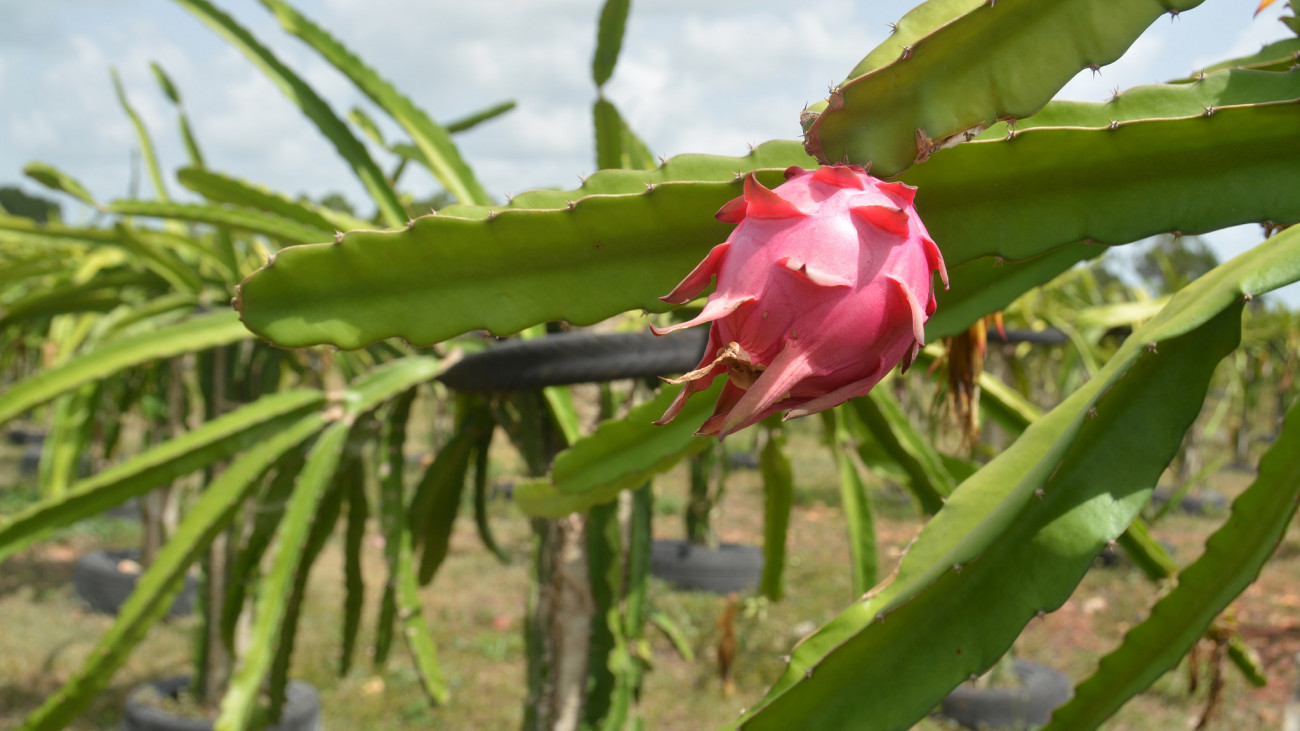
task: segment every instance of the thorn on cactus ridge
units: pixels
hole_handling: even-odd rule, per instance
[[[1101,70],[1101,66],[1094,62],[1088,64],[1087,67],[1092,73],[1094,78],[1099,75]]]
[[[902,48],[902,52],[899,60],[906,60],[910,58],[913,54],[913,47],[909,45],[903,45]]]
[[[342,231],[335,230],[335,237],[334,244],[343,244],[344,234]]]
[[[1196,75],[1195,82],[1198,83],[1204,81],[1208,75],[1204,69],[1200,69]]]
[[[1180,16],[1181,10],[1174,8],[1167,10],[1169,16],[1171,17],[1171,22],[1175,20]]]
[[[1109,119],[1108,130],[1117,130],[1120,126],[1120,121],[1113,119]]]
[[[1048,613],[1044,610],[1040,609],[1035,612],[1035,618],[1045,621],[1046,614]]]
[[[1097,409],[1094,405],[1093,407],[1089,408],[1086,414],[1086,419],[1092,419],[1097,417],[1098,413]]]
[[[810,667],[804,673],[804,679],[811,679],[813,676],[813,672],[814,668]]]
[[[979,675],[976,673],[972,673],[968,676],[968,680],[973,683],[979,680]]]
[[[1156,354],[1158,353],[1157,348],[1157,344],[1154,342],[1148,343],[1145,347],[1146,352]]]
[[[890,29],[891,34],[897,32],[898,28],[898,23],[893,22],[886,23]]]
[[[1204,112],[1204,116],[1208,117],[1212,116],[1215,112],[1214,107],[1210,106],[1203,106]]]
[[[1045,490],[1040,487],[1034,490],[1034,495],[1036,498],[1041,500],[1045,498]]]
[[[574,210],[576,207],[576,202],[571,200],[566,200],[568,210]]]
[[[959,563],[953,563],[953,569],[957,574],[961,574],[963,567],[963,565]]]
[[[645,186],[647,193],[653,192],[656,188],[656,184],[652,183],[646,183]]]
[[[1121,94],[1120,90],[1117,85],[1112,91],[1112,95],[1110,101],[1114,101],[1118,99]]]
[[[1248,292],[1243,294],[1243,302],[1248,303],[1253,302],[1253,295]]]

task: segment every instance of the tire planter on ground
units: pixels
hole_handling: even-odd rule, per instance
[[[140,574],[121,571],[118,565],[125,560],[135,561],[139,559],[139,551],[134,549],[121,551],[92,551],[80,557],[76,563],[73,575],[74,590],[91,610],[115,616],[135,587]],[[197,584],[193,577],[187,575],[185,586],[175,600],[168,613],[169,619],[184,616],[191,612],[196,598]]]
[[[978,688],[965,683],[956,689],[942,702],[941,714],[970,729],[1019,729],[1041,726],[1049,721],[1053,711],[1072,696],[1072,685],[1070,679],[1058,671],[1033,662],[1017,659],[1012,665],[1022,684],[1015,688]]]
[[[763,562],[762,550],[755,546],[735,544],[722,544],[715,549],[678,540],[657,540],[652,543],[650,570],[652,575],[669,582],[679,589],[705,591],[721,594],[750,590],[757,586],[762,574]]]
[[[178,697],[180,692],[190,684],[188,677],[175,677],[154,682],[134,688],[127,697],[122,726],[125,731],[212,731],[213,721],[180,717],[149,702],[152,697],[163,696]],[[320,715],[320,698],[315,688],[308,683],[291,680],[286,689],[286,699],[280,723],[266,728],[265,731],[319,731],[322,727]]]

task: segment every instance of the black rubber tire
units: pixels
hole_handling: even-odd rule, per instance
[[[698,328],[657,337],[650,333],[602,333],[580,332],[557,334],[531,340],[508,340],[460,360],[438,378],[450,388],[460,391],[497,391],[530,390],[550,386],[662,376],[690,371],[699,363],[707,340],[707,329]]]
[[[6,441],[13,446],[41,445],[44,441],[46,435],[43,431],[32,428],[18,427],[13,427],[6,432]]]
[[[123,731],[212,731],[214,722],[205,720],[181,718],[147,702],[147,697],[155,693],[174,697],[189,684],[189,678],[183,676],[160,680],[134,688],[127,696],[122,725]],[[322,727],[320,713],[320,699],[315,687],[302,681],[292,680],[286,688],[286,699],[280,723],[270,727],[264,731],[319,731]]]
[[[1196,493],[1184,495],[1177,507],[1178,511],[1192,515],[1225,515],[1229,510],[1229,500],[1221,493],[1211,489],[1206,489]],[[1166,488],[1159,488],[1153,491],[1151,503],[1158,506],[1168,502],[1173,495],[1174,491]]]
[[[118,563],[125,559],[138,560],[140,551],[132,549],[121,551],[92,551],[79,557],[74,567],[73,582],[76,593],[91,610],[115,616],[134,589],[139,578],[138,574],[122,573],[118,568]],[[197,593],[197,581],[187,574],[184,588],[174,601],[168,613],[168,618],[177,618],[192,613]]]
[[[650,569],[652,575],[673,584],[678,589],[704,591],[720,594],[746,591],[754,588],[761,578],[764,562],[761,548],[749,545],[733,544],[722,544],[715,549],[678,540],[655,540],[652,545]]]
[[[1051,668],[1027,660],[1015,659],[1013,666],[1023,685],[1016,688],[977,688],[965,683],[956,689],[942,702],[941,714],[969,729],[1021,729],[1040,726],[1048,722],[1054,709],[1060,706],[1072,696],[1072,683],[1067,676]]]

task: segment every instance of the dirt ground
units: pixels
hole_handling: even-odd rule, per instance
[[[313,571],[294,661],[296,674],[321,688],[327,727],[337,729],[507,729],[519,726],[524,700],[523,616],[529,524],[510,503],[493,503],[493,524],[515,561],[504,566],[482,548],[470,520],[460,520],[444,570],[424,592],[425,608],[454,698],[446,707],[429,708],[404,649],[397,646],[387,668],[377,669],[362,655],[347,677],[336,676],[342,603],[342,555],[335,541]],[[851,598],[848,551],[835,476],[828,459],[812,450],[795,463],[797,492],[789,539],[788,596],[780,603],[744,600],[737,623],[736,691],[725,696],[715,666],[716,623],[727,600],[711,595],[677,592],[656,580],[650,601],[682,629],[696,656],[692,662],[683,658],[661,632],[649,630],[653,662],[640,703],[647,729],[670,731],[715,728],[760,698],[784,667],[781,658],[802,635],[834,616]],[[97,519],[19,554],[0,567],[0,728],[12,728],[71,676],[111,624],[110,618],[84,611],[70,590],[74,558],[92,547],[130,546],[137,538],[131,521]],[[1252,689],[1234,667],[1224,667],[1225,689],[1208,729],[1279,729],[1283,705],[1297,679],[1295,655],[1300,651],[1300,530],[1294,525],[1272,561],[1228,613],[1267,671],[1268,686]],[[1093,569],[1062,609],[1028,625],[1015,648],[1016,655],[1054,666],[1079,682],[1131,627],[1142,620],[1161,590],[1130,566]],[[157,626],[74,729],[116,729],[124,693],[147,678],[186,672],[194,620],[185,619]],[[1206,706],[1209,667],[1202,652],[1199,690],[1189,695],[1190,663],[1186,661],[1128,704],[1104,728],[1117,730],[1192,729]],[[762,489],[756,472],[735,472],[716,520],[722,541],[752,542],[762,529]],[[882,572],[890,569],[921,523],[894,489],[877,485],[875,503]],[[1180,564],[1193,561],[1223,516],[1172,515],[1157,523],[1153,533],[1174,547]],[[685,478],[680,467],[657,483],[656,533],[660,537],[680,537]],[[386,571],[377,537],[366,548],[367,613],[361,641],[372,640],[375,605]],[[1230,498],[1249,484],[1251,475],[1222,471],[1211,484]],[[930,717],[918,729],[954,729],[952,722]]]

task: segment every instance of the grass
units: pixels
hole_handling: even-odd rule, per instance
[[[527,521],[510,503],[498,500],[491,507],[497,538],[516,559],[503,565],[479,545],[471,520],[461,520],[453,536],[449,559],[422,597],[454,699],[446,707],[430,708],[403,647],[396,647],[386,669],[375,668],[364,650],[373,638],[374,608],[386,572],[379,543],[368,540],[364,556],[367,608],[358,655],[349,676],[337,676],[343,593],[342,546],[333,541],[312,571],[294,659],[295,675],[321,689],[327,726],[342,729],[507,729],[520,725],[525,698],[522,627],[530,534]],[[725,695],[715,667],[714,648],[725,597],[674,591],[658,581],[651,586],[651,602],[679,626],[697,657],[686,662],[659,631],[649,630],[653,668],[647,677],[640,705],[649,730],[714,728],[756,702],[781,672],[791,645],[852,600],[848,553],[836,479],[813,432],[795,431],[793,450],[798,491],[790,531],[786,598],[780,603],[746,600],[736,621],[735,694]],[[0,728],[13,727],[72,675],[112,622],[110,618],[83,611],[71,591],[70,578],[74,558],[88,548],[129,546],[139,537],[130,521],[98,519],[71,528],[9,560],[0,572],[0,704]],[[1260,650],[1270,681],[1267,688],[1251,689],[1233,668],[1227,668],[1225,696],[1209,729],[1278,727],[1283,702],[1296,676],[1291,656],[1300,648],[1300,532],[1294,527],[1258,581],[1230,610],[1245,637]],[[1091,571],[1062,610],[1030,623],[1015,646],[1020,657],[1042,661],[1081,681],[1134,623],[1141,621],[1160,590],[1130,567]],[[111,685],[72,729],[116,729],[125,693],[147,679],[187,672],[194,618],[156,626]],[[1107,730],[1188,729],[1205,706],[1207,681],[1190,696],[1187,661],[1121,710],[1106,726]],[[762,529],[762,488],[756,472],[736,471],[714,524],[722,541],[752,542]],[[894,487],[874,486],[882,570],[888,571],[921,524]],[[1176,547],[1180,564],[1193,560],[1220,518],[1172,514],[1158,523],[1154,534]],[[682,536],[680,513],[686,497],[686,473],[680,467],[657,483],[656,534],[667,539]],[[0,497],[0,508],[9,513],[35,498],[31,486],[12,480],[13,454],[0,451]],[[1228,471],[1214,476],[1213,486],[1232,497],[1248,484],[1251,476]],[[956,729],[951,722],[929,717],[917,727],[934,731]]]

